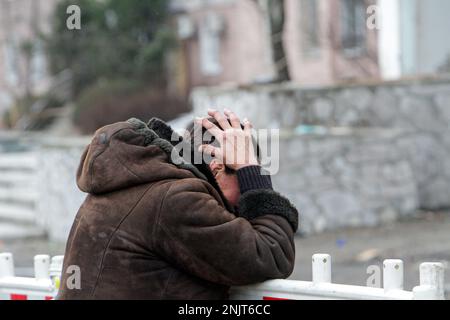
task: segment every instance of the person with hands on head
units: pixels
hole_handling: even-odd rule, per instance
[[[79,210],[68,239],[59,299],[227,299],[230,287],[255,283],[271,279],[288,277],[294,268],[295,254],[294,235],[298,227],[298,212],[289,200],[273,190],[270,176],[262,174],[251,133],[252,126],[247,119],[241,126],[240,119],[228,109],[223,114],[215,110],[208,110],[208,118],[196,120],[203,133],[210,132],[217,142],[196,144],[195,129],[183,138],[176,136],[171,128],[161,120],[153,118],[147,124],[135,118],[99,129],[83,154],[77,176],[78,187],[89,195]],[[193,153],[208,155],[199,163],[173,161],[172,151],[180,140],[191,144]],[[72,289],[67,285],[68,275],[65,270],[72,265],[79,266],[82,273],[80,289]]]
[[[251,134],[252,126],[248,119],[244,119],[243,129],[239,119],[235,114],[227,109],[225,109],[225,115],[229,116],[227,120],[217,111],[211,109],[208,114],[213,117],[220,126],[220,128],[211,122],[206,118],[202,119],[201,123],[220,143],[220,147],[214,147],[210,144],[204,144],[200,146],[200,150],[222,160],[220,161],[228,167],[236,171],[244,167],[254,165],[259,165],[254,150],[252,135]]]

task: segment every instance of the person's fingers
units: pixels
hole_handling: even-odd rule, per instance
[[[219,139],[222,136],[223,132],[221,129],[211,122],[206,118],[204,118],[201,123],[204,128],[214,136]]]
[[[229,119],[232,127],[235,128],[241,128],[241,125],[240,120],[235,113],[228,109],[225,109],[224,112],[225,115],[228,116]]]
[[[215,119],[223,130],[226,130],[231,128],[231,126],[227,119],[218,111],[213,109],[208,109],[208,115],[209,115]]]
[[[246,132],[250,132],[252,130],[253,126],[250,121],[246,118],[245,118],[243,122],[244,126],[244,131]]]

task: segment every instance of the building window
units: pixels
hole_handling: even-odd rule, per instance
[[[318,8],[319,1],[315,0],[300,0],[301,20],[302,44],[303,52],[308,55],[319,53],[318,52],[320,46],[319,31],[320,27],[319,23]]]
[[[342,46],[345,52],[349,54],[362,54],[366,46],[366,6],[364,0],[341,0],[341,34]]]
[[[200,61],[202,73],[207,76],[216,76],[220,75],[222,71],[221,58],[221,37],[224,30],[224,22],[222,17],[214,13],[210,13],[205,17],[200,26],[199,34],[200,50]]]

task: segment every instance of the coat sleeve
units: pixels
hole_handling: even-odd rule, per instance
[[[272,190],[252,190],[241,197],[238,216],[226,210],[211,193],[206,183],[193,179],[185,182],[176,182],[169,189],[163,201],[156,229],[155,247],[166,260],[189,273],[211,282],[227,285],[244,285],[277,278],[287,278],[293,271],[295,257],[294,234],[297,227],[298,212],[289,201]]]

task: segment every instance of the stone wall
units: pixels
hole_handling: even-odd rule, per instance
[[[7,135],[0,133],[0,160],[12,157],[21,163],[33,163],[29,167],[11,172],[7,172],[9,179],[4,187],[15,196],[12,203],[3,202],[14,210],[8,215],[0,209],[0,217],[20,228],[32,224],[42,233],[48,234],[49,239],[65,242],[77,212],[86,195],[77,188],[76,181],[76,173],[82,152],[89,141],[85,138],[52,138],[35,134],[21,134]],[[20,185],[20,188],[15,188],[15,184]],[[22,195],[25,199],[20,202]],[[26,206],[21,203],[26,201]],[[28,214],[29,210],[33,211]]]
[[[374,225],[389,222],[414,212],[418,206],[417,188],[409,157],[402,146],[405,142],[405,135],[400,130],[356,130],[331,130],[322,134],[298,134],[283,131],[280,137],[280,144],[284,155],[281,159],[279,173],[273,177],[274,184],[296,204],[301,212],[301,231],[307,233],[318,232],[345,226]],[[75,139],[39,137],[29,140],[19,139],[14,149],[17,154],[25,150],[27,155],[34,154],[38,161],[36,182],[38,197],[35,207],[37,225],[45,230],[52,240],[65,241],[78,209],[86,195],[77,188],[75,179],[77,167],[83,150],[89,141],[85,138]]]
[[[202,115],[208,106],[225,106],[235,109],[239,115],[249,117],[257,127],[283,128],[280,137],[280,170],[273,178],[275,188],[287,195],[298,207],[301,213],[302,232],[309,233],[349,226],[369,226],[387,222],[412,215],[420,208],[435,208],[450,207],[450,100],[450,82],[442,81],[415,82],[318,89],[304,89],[272,86],[243,89],[198,89],[192,96],[196,115]],[[9,150],[19,152],[32,148],[39,162],[39,200],[36,206],[36,222],[45,229],[52,239],[65,241],[76,212],[85,196],[76,186],[75,175],[80,156],[89,139],[51,139],[44,137],[27,137],[26,142],[14,143],[14,136],[0,143],[0,154]]]
[[[280,146],[282,153],[279,173],[273,176],[273,182],[278,190],[289,197],[297,206],[301,214],[301,232],[309,233],[349,226],[372,226],[393,221],[401,217],[415,213],[418,207],[418,192],[412,168],[407,155],[401,147],[404,136],[396,130],[377,131],[357,129],[338,134],[332,130],[326,134],[289,135],[282,138]]]
[[[38,225],[45,229],[51,240],[66,241],[68,235],[76,214],[86,195],[78,189],[76,182],[76,173],[82,153],[85,147],[89,142],[87,139],[68,139],[60,138],[58,139],[42,139],[36,151],[39,163],[38,179],[39,187],[39,200],[36,207],[36,216]]]
[[[293,85],[272,85],[241,88],[200,88],[195,90],[191,96],[195,114],[202,114],[208,107],[215,106],[223,107],[227,106],[232,108],[240,114],[249,116],[257,127],[282,128],[294,128],[300,124],[307,124],[329,126],[373,127],[415,129],[435,132],[450,129],[450,79],[420,80],[374,84],[330,87],[313,89],[303,88]]]
[[[369,225],[373,222],[384,220],[383,216],[395,217],[414,212],[416,208],[437,209],[450,207],[450,128],[450,79],[425,79],[399,82],[320,88],[302,88],[292,85],[275,85],[241,88],[199,88],[192,93],[192,101],[195,115],[204,115],[207,108],[211,106],[220,109],[227,107],[236,111],[239,116],[250,118],[256,128],[279,128],[294,132],[314,131],[318,127],[319,131],[331,132],[333,128],[350,128],[352,133],[337,137],[329,132],[319,139],[306,135],[299,135],[281,143],[280,154],[289,155],[291,164],[281,164],[281,172],[274,177],[275,185],[293,198],[302,210],[304,219],[332,228],[347,225]],[[349,181],[355,186],[362,183],[362,186],[345,189],[340,183],[331,183],[332,187],[320,189],[324,182],[331,177],[338,182],[339,169],[334,162],[340,163]],[[364,201],[364,191],[372,194],[371,200],[378,204],[379,209],[373,211]],[[360,163],[350,162],[344,155],[352,154],[352,150],[360,150]],[[335,208],[347,217],[342,221],[333,219],[328,208]],[[322,151],[302,153],[304,144]],[[397,175],[409,170],[409,177],[398,180]],[[319,179],[309,178],[310,172],[321,172]],[[411,199],[413,187],[409,184],[414,185],[417,192],[415,202]],[[393,206],[386,201],[390,195],[396,199]],[[321,159],[326,154],[329,160],[324,164]],[[311,196],[313,189],[318,189],[317,196]],[[386,138],[395,131],[395,138]],[[320,230],[321,226],[312,229]]]

